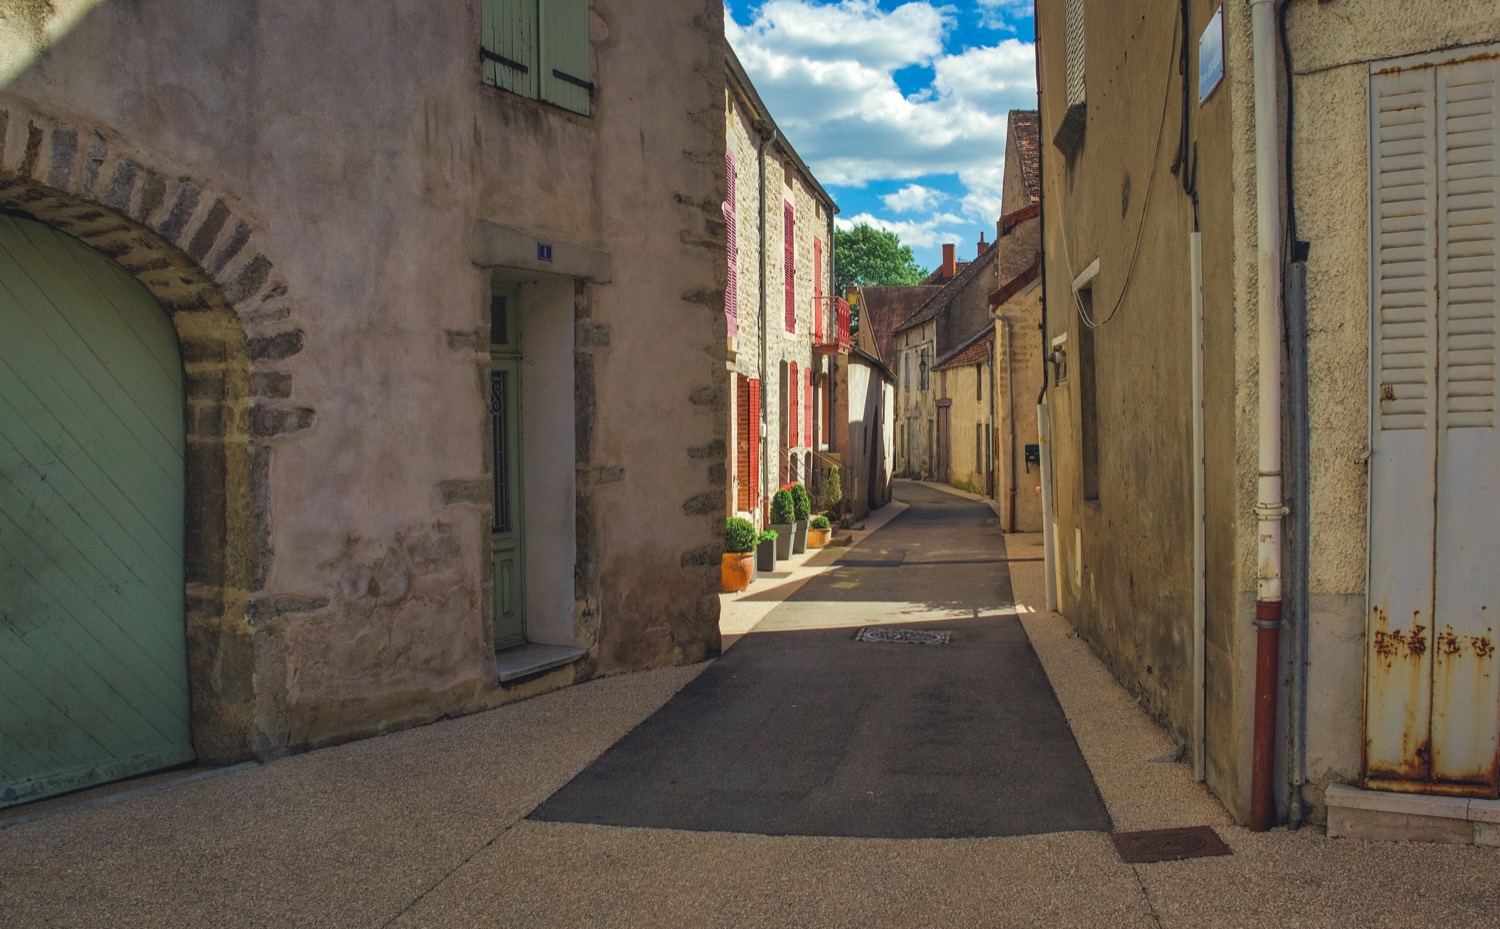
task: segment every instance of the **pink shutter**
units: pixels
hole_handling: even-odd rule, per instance
[[[727,251],[727,275],[725,293],[725,312],[727,333],[731,336],[738,335],[737,298],[737,233],[736,210],[736,171],[731,151],[726,150],[726,187],[727,195],[723,207],[726,225]]]
[[[806,372],[807,385],[804,401],[804,433],[806,447],[813,448],[813,409],[814,375],[813,369],[809,368]]]
[[[784,272],[785,294],[785,327],[788,332],[795,332],[796,321],[795,298],[795,232],[793,204],[787,200],[784,204]]]
[[[788,404],[789,420],[787,433],[788,437],[788,446],[793,448],[797,445],[800,434],[798,426],[799,405],[799,389],[800,385],[797,363],[791,362],[789,369],[789,400]]]

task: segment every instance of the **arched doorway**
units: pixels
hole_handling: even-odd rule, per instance
[[[186,496],[183,364],[173,323],[144,285],[103,255],[39,221],[0,214],[0,429],[0,807],[193,760],[184,613]]]

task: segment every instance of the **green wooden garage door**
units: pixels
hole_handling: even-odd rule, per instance
[[[167,317],[142,285],[95,251],[39,223],[0,215],[0,807],[187,761],[191,758],[183,610],[184,478],[183,374],[175,334]]]

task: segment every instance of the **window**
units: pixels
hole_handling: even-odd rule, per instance
[[[723,204],[723,210],[726,226],[727,254],[727,272],[725,294],[725,310],[727,334],[732,337],[738,335],[738,318],[737,273],[738,259],[737,236],[736,195],[736,170],[731,151],[726,150],[726,199]]]
[[[1052,142],[1067,158],[1071,158],[1082,143],[1086,121],[1085,48],[1085,0],[1066,0],[1066,28],[1067,106]]]
[[[784,278],[785,300],[785,330],[790,333],[795,332],[796,324],[795,291],[795,225],[793,204],[789,201],[784,201]]]
[[[975,427],[976,431],[975,435],[976,439],[976,472],[982,476],[984,472],[984,456],[983,433],[984,429],[983,424],[976,423]]]
[[[1095,356],[1095,330],[1079,317],[1075,317],[1077,332],[1077,350],[1080,409],[1082,495],[1085,501],[1097,502],[1099,498],[1098,416],[1096,361]],[[1081,313],[1093,319],[1092,290],[1090,286],[1075,291]]]
[[[976,400],[981,403],[983,402],[984,370],[982,365],[976,364],[975,368],[976,386]]]
[[[920,390],[925,391],[930,387],[928,355],[927,349],[925,347],[919,350],[919,362]]]
[[[590,81],[588,0],[482,0],[481,51],[484,83],[578,113],[589,116],[594,86]]]

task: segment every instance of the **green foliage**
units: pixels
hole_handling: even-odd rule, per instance
[[[921,282],[930,272],[916,264],[911,247],[903,245],[896,233],[875,228],[862,222],[849,230],[835,230],[835,291],[841,295],[851,286],[915,285]]]
[[[757,543],[774,542],[778,537],[778,533],[774,530],[767,529],[759,533],[757,537]]]
[[[791,492],[784,489],[778,491],[773,495],[771,505],[771,521],[776,524],[792,524],[796,519],[795,506]]]
[[[741,517],[728,517],[726,523],[725,543],[724,547],[725,553],[748,553],[754,551],[756,540],[756,532],[752,523]]]
[[[805,520],[809,518],[811,511],[811,501],[810,496],[804,485],[799,482],[791,485],[791,491],[793,498],[795,516],[796,520]]]
[[[842,499],[841,481],[839,468],[835,466],[830,468],[828,478],[824,484],[819,504],[817,508],[821,510],[833,511],[837,508]]]
[[[830,528],[830,523],[828,518],[823,515],[819,515],[812,518],[810,524],[810,528],[821,529],[826,529]]]

